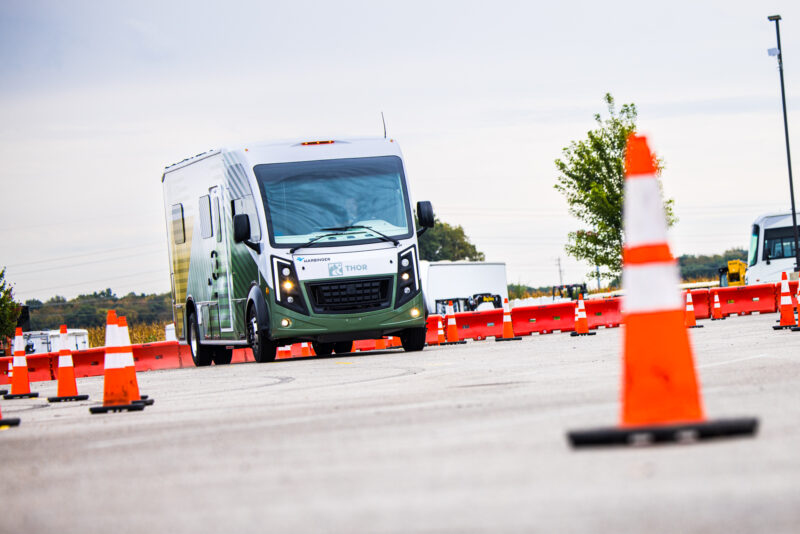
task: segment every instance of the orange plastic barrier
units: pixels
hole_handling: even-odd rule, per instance
[[[566,332],[574,330],[574,310],[575,306],[573,302],[559,303],[541,306],[529,306],[523,307],[519,306],[512,309],[511,314],[514,332],[517,336],[530,335],[535,332],[546,334],[556,331]]]
[[[720,304],[723,317],[735,314],[742,315],[748,315],[754,312],[765,313],[773,313],[777,311],[776,290],[776,284],[762,284],[758,285],[716,288],[711,291],[710,298],[715,294],[719,295]]]
[[[601,326],[608,328],[619,327],[622,321],[621,312],[621,298],[607,298],[605,299],[600,299],[584,300],[589,329],[595,329]]]
[[[464,312],[456,313],[455,316],[459,334],[459,339],[470,339],[481,340],[490,337],[501,337],[503,332],[503,308],[498,308],[489,310],[472,312]]]
[[[693,308],[694,306],[695,319],[707,319],[711,317],[711,311],[713,296],[712,298],[710,292],[706,287],[701,289],[695,289],[690,291],[692,298]],[[682,298],[685,303],[685,291]]]
[[[426,343],[433,345],[438,344],[438,323],[440,316],[433,314],[427,317],[426,328]]]

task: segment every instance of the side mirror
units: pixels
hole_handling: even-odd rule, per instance
[[[433,209],[431,203],[428,201],[421,201],[417,203],[417,216],[421,230],[417,232],[419,237],[426,230],[433,227],[435,223],[435,219]]]
[[[249,240],[251,235],[249,220],[248,214],[235,214],[233,218],[234,242],[239,243]]]

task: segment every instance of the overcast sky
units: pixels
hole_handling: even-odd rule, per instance
[[[0,261],[20,300],[84,294],[110,287],[118,294],[168,291],[169,275],[160,177],[164,166],[211,148],[275,139],[382,135],[381,110],[385,113],[389,134],[402,145],[414,200],[430,200],[441,220],[460,225],[489,261],[506,261],[509,281],[541,286],[560,282],[556,259],[561,258],[564,283],[583,281],[591,267],[568,258],[562,249],[568,231],[580,228],[553,187],[560,150],[593,128],[593,114],[604,111],[603,94],[611,92],[619,104],[633,102],[639,109],[639,128],[665,162],[664,190],[675,202],[679,222],[671,233],[675,253],[720,253],[730,247],[747,247],[751,222],[759,213],[789,209],[788,180],[777,63],[766,51],[776,46],[775,27],[765,17],[780,12],[790,134],[800,140],[800,3],[796,1],[548,2],[521,1],[285,2],[55,1],[0,1],[0,236]]]

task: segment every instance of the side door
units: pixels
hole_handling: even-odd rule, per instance
[[[211,297],[217,304],[219,330],[223,339],[231,338],[233,330],[232,320],[233,316],[232,307],[232,293],[231,284],[230,259],[228,247],[228,231],[226,218],[221,210],[224,202],[221,188],[216,186],[209,189],[209,193],[211,197],[211,205],[214,242],[210,253],[211,261],[211,282],[212,288]]]

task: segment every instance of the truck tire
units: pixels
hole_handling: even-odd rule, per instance
[[[346,341],[344,342],[340,342],[334,343],[333,350],[335,353],[340,354],[349,353],[353,351],[353,345],[354,345],[353,341]]]
[[[335,343],[327,343],[312,341],[312,346],[316,355],[323,356],[332,354],[335,348]]]
[[[421,327],[408,329],[402,332],[400,336],[403,349],[407,352],[422,351],[425,345],[426,335],[426,327]]]
[[[222,347],[215,347],[213,354],[213,360],[215,365],[226,365],[231,363],[233,354],[233,350]]]
[[[187,341],[190,348],[193,363],[198,367],[211,365],[213,356],[213,350],[211,347],[202,345],[199,338],[199,329],[196,312],[191,310],[188,317],[189,328],[187,330]]]
[[[269,339],[266,331],[262,329],[258,322],[255,306],[249,308],[247,319],[247,338],[253,353],[253,356],[256,362],[263,363],[274,361],[276,357],[277,348],[277,344]]]

